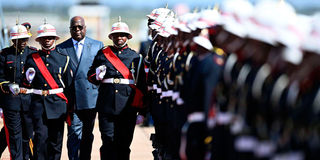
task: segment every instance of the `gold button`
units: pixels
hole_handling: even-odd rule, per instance
[[[167,100],[166,98],[166,102],[169,102],[168,98]]]
[[[115,90],[116,93],[118,93],[118,90]]]
[[[172,104],[169,106],[172,108],[175,106]]]
[[[48,84],[44,84],[45,88],[47,85]]]
[[[160,102],[159,100],[159,104],[162,104],[161,100]]]
[[[168,61],[169,58],[164,59],[167,61]]]
[[[46,66],[49,66],[49,64],[46,64]]]
[[[178,60],[181,60],[181,57],[179,55]]]
[[[120,54],[123,52],[119,51],[119,55]]]
[[[19,53],[22,55],[23,53],[24,52]]]
[[[20,72],[23,74],[24,74],[24,71]]]
[[[22,60],[21,64],[25,63],[23,62]]]
[[[49,56],[50,55],[46,55],[47,59]]]

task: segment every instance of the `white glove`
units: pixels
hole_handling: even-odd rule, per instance
[[[96,69],[96,79],[98,80],[102,80],[106,73],[106,66],[104,65],[102,65],[97,68]]]
[[[144,120],[144,116],[140,115],[138,115],[136,119],[136,123],[137,125],[142,124]]]
[[[13,95],[18,95],[20,93],[20,89],[18,84],[12,83],[8,85],[9,88]]]
[[[27,72],[26,73],[26,78],[30,84],[32,82],[35,76],[36,71],[35,70],[34,68],[28,68]]]

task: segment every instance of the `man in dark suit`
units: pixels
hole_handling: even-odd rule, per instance
[[[97,104],[97,108],[99,120],[99,124],[102,140],[102,145],[100,149],[101,157],[102,160],[129,160],[130,156],[130,146],[133,136],[134,129],[136,124],[137,111],[141,111],[143,106],[142,99],[142,95],[146,89],[144,68],[142,62],[143,57],[129,48],[126,42],[133,37],[132,36],[127,25],[122,22],[113,23],[111,32],[108,37],[113,41],[114,45],[103,48],[98,52],[88,73],[88,80],[95,85],[100,84]]]
[[[29,94],[19,94],[24,72],[23,68],[27,57],[30,53],[36,52],[35,48],[27,46],[28,41],[30,36],[27,31],[26,27],[21,25],[17,25],[11,28],[10,37],[13,43],[14,44],[10,47],[3,49],[0,55],[0,85],[2,93],[1,106],[3,107],[4,115],[4,120],[7,131],[7,137],[8,143],[11,159],[28,159],[29,155],[24,154],[23,150],[27,151],[29,147],[23,148],[23,143],[22,132],[26,133],[25,132],[25,128],[28,128],[31,124],[26,123],[26,117],[28,117],[29,108],[31,99]],[[5,149],[6,145],[5,141],[1,141],[1,143],[4,143],[1,148]]]
[[[35,133],[34,140],[35,140],[34,151],[34,158],[37,160],[59,160],[61,157],[62,146],[64,127],[64,123],[66,116],[68,100],[71,100],[73,91],[71,87],[72,75],[69,59],[70,60],[69,56],[64,53],[60,52],[56,49],[55,42],[59,37],[57,36],[55,27],[49,24],[44,24],[39,27],[36,40],[41,45],[42,49],[37,52],[30,55],[27,58],[25,66],[25,77],[23,82],[25,86],[32,89],[25,89],[25,92],[32,92],[33,94],[31,98],[31,105],[30,110],[32,115]]]
[[[70,21],[70,30],[71,38],[58,45],[57,48],[63,52],[68,54],[71,58],[71,62],[72,70],[74,75],[73,80],[73,86],[75,90],[75,99],[74,104],[71,104],[76,111],[73,115],[73,119],[71,124],[68,128],[68,138],[67,142],[68,152],[69,159],[75,160],[82,159],[86,160],[91,158],[92,143],[94,138],[93,131],[96,114],[96,110],[95,110],[98,91],[97,86],[88,82],[86,75],[93,60],[98,51],[103,47],[103,43],[99,41],[86,37],[86,27],[84,18],[79,16],[74,16]],[[78,153],[80,149],[80,158]]]

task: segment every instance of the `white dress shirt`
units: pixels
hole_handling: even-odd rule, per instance
[[[78,60],[82,57],[81,56],[84,44],[85,39],[84,37],[81,41],[77,41],[72,38],[73,43],[76,53]]]

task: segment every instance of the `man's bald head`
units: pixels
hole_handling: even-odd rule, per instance
[[[85,21],[83,17],[79,16],[74,16],[76,17],[71,18],[70,23],[70,31],[71,35],[74,40],[78,41],[82,40],[85,36],[86,34],[86,30]]]
[[[71,18],[70,22],[70,26],[72,26],[72,24],[77,22],[84,26],[85,26],[85,21],[83,17],[79,16],[75,16]]]

